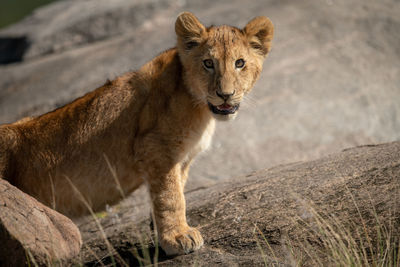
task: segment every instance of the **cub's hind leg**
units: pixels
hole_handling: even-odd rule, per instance
[[[10,125],[0,125],[0,178],[4,179],[8,181],[12,184],[14,184],[15,168],[16,161],[12,158],[17,149],[17,136],[15,132]]]

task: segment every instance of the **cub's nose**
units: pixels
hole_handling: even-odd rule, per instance
[[[231,93],[229,93],[216,91],[217,96],[218,96],[224,100],[226,101],[227,100],[233,95],[235,94],[235,90]]]

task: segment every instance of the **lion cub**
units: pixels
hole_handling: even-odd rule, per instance
[[[80,191],[94,210],[102,209],[106,203],[113,204],[121,198],[121,188],[126,195],[146,182],[150,192],[155,221],[162,248],[170,255],[187,253],[199,249],[203,244],[202,236],[198,230],[187,225],[185,211],[184,187],[193,158],[209,146],[214,130],[215,120],[226,120],[234,118],[244,95],[250,91],[260,74],[264,59],[270,50],[273,33],[273,25],[267,17],[257,17],[249,22],[243,29],[227,26],[204,27],[192,13],[184,12],[179,15],[176,21],[177,47],[164,52],[135,72],[128,73],[114,80],[61,108],[38,117],[0,126],[0,177],[49,206],[68,216],[77,216],[88,211],[75,192],[71,183]],[[108,163],[116,170],[120,188],[112,177]]]

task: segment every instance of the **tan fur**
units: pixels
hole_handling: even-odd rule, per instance
[[[45,204],[69,216],[76,216],[86,213],[87,209],[71,187],[68,181],[72,182],[95,210],[101,209],[107,204],[115,203],[122,197],[107,164],[106,158],[115,170],[124,194],[128,194],[145,182],[148,186],[162,248],[169,254],[183,254],[202,247],[203,240],[198,230],[187,225],[185,213],[184,186],[192,159],[209,146],[214,130],[215,118],[223,120],[231,118],[236,114],[221,115],[212,113],[207,103],[217,106],[224,104],[224,100],[216,94],[231,94],[225,103],[235,105],[239,103],[244,95],[251,90],[261,71],[262,63],[270,48],[273,32],[273,25],[266,17],[259,17],[253,20],[242,30],[228,26],[205,28],[192,13],[181,13],[176,21],[177,47],[164,52],[142,67],[139,71],[128,73],[63,107],[39,117],[24,119],[15,123],[0,126],[0,176]],[[202,62],[210,58],[214,63],[214,70],[206,69]],[[239,70],[234,63],[241,58],[245,60],[245,66]]]

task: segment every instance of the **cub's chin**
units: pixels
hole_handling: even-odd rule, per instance
[[[232,105],[225,103],[217,106],[210,103],[208,103],[209,108],[213,115],[215,119],[222,121],[225,121],[232,120],[237,116],[237,112],[239,108],[239,104],[233,105]]]

